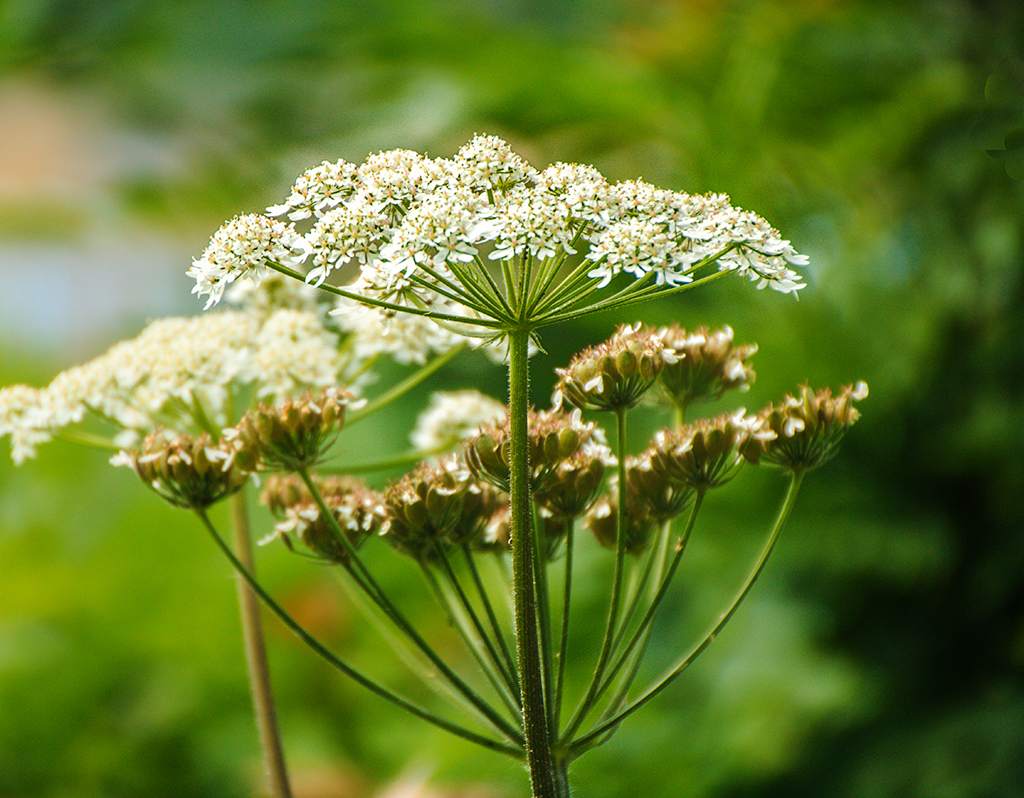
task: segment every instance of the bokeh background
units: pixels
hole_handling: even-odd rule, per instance
[[[560,159],[593,163],[612,179],[642,178],[676,190],[724,192],[770,219],[812,260],[799,302],[732,280],[633,312],[629,319],[734,326],[738,341],[757,341],[758,382],[743,402],[753,410],[806,380],[819,387],[866,379],[872,393],[838,460],[812,478],[761,583],[710,651],[675,685],[572,771],[581,796],[836,796],[840,798],[992,798],[1024,794],[1024,88],[1024,17],[1013,0],[715,2],[711,0],[429,0],[144,2],[140,0],[4,0],[0,9],[0,384],[41,384],[159,316],[200,312],[184,272],[223,220],[280,201],[298,173],[313,164],[402,146],[449,156],[476,132],[500,134],[537,167]],[[106,465],[106,455],[55,442],[22,468],[0,462],[0,797],[248,796],[261,790],[231,573],[200,528]],[[520,769],[424,727],[344,682],[270,619],[269,644],[287,750],[300,796],[440,795],[513,796],[526,790]],[[752,471],[715,502],[698,534],[659,654],[665,662],[707,623],[748,562],[780,491],[772,476]],[[325,571],[272,546],[260,551],[260,572],[294,612],[348,655],[401,686],[408,680]],[[376,426],[362,426],[351,447],[395,448],[430,389],[478,384],[500,395],[501,373],[470,357],[447,370]],[[544,405],[555,367],[626,319],[607,316],[548,334],[549,355],[534,364],[535,400]],[[599,564],[594,557],[591,613],[600,624]]]

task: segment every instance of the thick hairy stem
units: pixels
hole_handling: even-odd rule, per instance
[[[258,598],[240,574],[237,578],[237,589],[243,633],[245,653],[256,721],[268,780],[268,790],[272,798],[292,798],[277,719],[271,684]],[[231,503],[234,540],[238,558],[251,573],[255,569],[245,491],[241,491],[232,496]]]
[[[511,538],[517,658],[520,672],[526,752],[534,798],[557,798],[556,771],[551,749],[545,703],[543,666],[541,660],[538,630],[531,521],[532,517],[528,431],[528,357],[529,329],[519,328],[509,334],[510,438],[510,495],[512,530]]]

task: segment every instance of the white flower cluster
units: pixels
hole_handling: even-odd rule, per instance
[[[475,390],[432,393],[428,408],[419,415],[410,440],[418,450],[426,452],[444,451],[453,449],[477,434],[482,426],[496,424],[505,418],[508,410],[504,404]]]
[[[278,309],[265,318],[252,311],[223,311],[190,318],[167,318],[150,323],[137,338],[118,343],[98,358],[59,374],[47,387],[39,389],[18,385],[0,389],[0,437],[11,436],[12,457],[17,463],[34,456],[37,446],[50,440],[63,429],[91,416],[113,424],[120,431],[112,441],[119,446],[130,446],[159,425],[182,432],[192,432],[227,423],[228,397],[233,387],[252,386],[259,397],[273,397],[276,402],[309,389],[345,384],[358,365],[342,356],[337,335],[326,329],[315,311]]]
[[[221,227],[212,238],[201,259],[194,261],[187,275],[196,279],[196,285],[192,293],[209,294],[206,308],[219,301],[226,287],[240,277],[249,277],[258,285],[269,261],[288,266],[298,266],[308,257],[310,249],[308,242],[289,225],[257,214],[236,217]]]
[[[450,305],[456,299],[439,286],[460,287],[459,265],[485,258],[500,261],[560,258],[579,254],[593,263],[589,274],[603,285],[622,272],[640,278],[652,273],[658,284],[677,285],[691,281],[693,266],[715,260],[718,269],[734,271],[787,294],[804,286],[793,268],[808,262],[761,217],[732,206],[724,194],[694,195],[665,190],[636,180],[611,185],[592,167],[559,163],[538,172],[513,153],[505,142],[494,137],[476,137],[452,159],[433,159],[405,150],[378,153],[357,167],[342,161],[323,164],[302,174],[284,203],[267,209],[270,216],[286,216],[293,221],[314,217],[311,229],[301,237],[293,226],[261,216],[240,217],[223,226],[190,273],[197,281],[195,292],[217,302],[225,284],[243,276],[257,278],[270,261],[285,266],[308,262],[307,282],[318,284],[350,261],[362,267],[361,283],[350,287],[354,293],[367,284],[392,285],[396,279],[412,280],[406,287],[424,308],[434,288],[449,299],[440,312],[464,316]],[[351,313],[350,303],[337,312]]]

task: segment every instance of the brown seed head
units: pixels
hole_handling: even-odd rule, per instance
[[[262,404],[246,413],[242,421],[229,432],[236,450],[235,464],[245,470],[280,470],[288,472],[311,467],[321,460],[338,435],[343,424],[346,407],[352,398],[347,392],[329,389],[315,396],[310,392],[298,399],[290,399],[276,406]]]
[[[531,481],[533,492],[539,492],[561,463],[571,458],[581,449],[592,451],[595,457],[610,457],[600,429],[593,423],[583,422],[579,409],[569,414],[558,409],[540,412],[531,411],[528,418],[529,460],[531,467]],[[482,428],[478,435],[467,443],[465,457],[469,467],[475,475],[507,493],[509,489],[509,468],[511,448],[508,419],[501,423]]]
[[[311,551],[329,562],[347,562],[350,548],[339,537],[339,528],[353,548],[357,548],[369,537],[378,533],[386,519],[382,498],[379,493],[370,489],[360,480],[349,477],[316,477],[313,482],[331,516],[325,516],[304,483],[294,475],[273,475],[268,478],[260,499],[281,520],[275,527],[275,533],[263,543],[279,536],[291,548],[289,533],[295,533]]]
[[[422,463],[411,473],[406,475],[393,484],[385,491],[384,498],[388,519],[381,531],[385,539],[401,552],[419,559],[430,559],[436,555],[435,546],[446,547],[477,530],[478,524],[482,527],[493,511],[479,484],[459,457],[451,455],[436,464]]]
[[[632,497],[627,491],[626,528],[626,551],[637,556],[644,551],[652,540],[656,529],[655,519],[650,512],[650,506],[639,497]],[[585,517],[585,523],[602,547],[615,549],[617,538],[617,510],[619,498],[615,493],[611,495],[602,495],[590,509]]]
[[[737,448],[747,434],[748,423],[741,410],[735,413],[726,414],[684,425],[676,430],[664,430],[656,434],[653,444],[642,456],[646,467],[663,483],[696,490],[705,490],[722,485],[733,476],[740,461]]]
[[[141,453],[124,452],[115,459],[116,463],[130,466],[144,483],[172,505],[188,509],[201,510],[240,490],[248,476],[233,464],[231,453],[223,442],[213,443],[207,433],[199,436],[184,435],[171,439],[164,430],[157,430],[144,440]]]
[[[755,372],[745,361],[757,351],[757,344],[733,345],[733,329],[728,326],[712,331],[703,326],[691,333],[677,325],[658,329],[656,333],[667,347],[677,354],[677,361],[666,365],[660,375],[659,384],[661,396],[670,404],[685,408],[697,402],[718,399],[727,389],[747,390],[755,377]]]
[[[555,390],[553,405],[559,407],[563,398],[579,408],[614,411],[635,406],[652,385],[666,364],[676,362],[674,351],[666,347],[658,335],[650,332],[640,332],[640,325],[619,327],[615,335],[606,342],[587,349],[575,356],[567,368],[555,370],[560,378]]]
[[[833,397],[831,391],[827,389],[814,393],[808,386],[801,386],[799,397],[787,396],[782,403],[766,407],[752,421],[747,439],[739,446],[742,456],[755,465],[763,462],[797,471],[809,470],[823,464],[834,456],[847,430],[861,415],[852,403],[868,396],[868,386],[862,381],[842,388],[838,396]]]

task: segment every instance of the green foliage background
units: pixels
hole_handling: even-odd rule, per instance
[[[146,316],[197,312],[182,273],[223,219],[279,201],[297,174],[312,163],[403,146],[447,156],[477,131],[501,135],[537,166],[561,159],[593,163],[614,179],[637,177],[686,191],[721,190],[774,222],[812,261],[799,303],[728,282],[638,311],[628,319],[734,326],[739,341],[758,341],[758,382],[744,402],[755,409],[805,380],[824,387],[866,378],[872,393],[839,459],[809,481],[779,549],[747,604],[697,667],[572,772],[581,796],[835,796],[843,798],[1015,796],[1024,792],[1024,331],[1021,268],[1024,251],[1024,19],[1016,2],[653,1],[277,2],[171,3],[7,0],[0,8],[0,88],[7,141],[0,184],[0,253],[6,308],[35,307],[39,317],[83,302],[68,289],[82,280],[119,285],[129,307],[104,324],[50,334],[11,311],[0,324],[0,384],[44,381],[138,329]],[[199,528],[105,465],[105,456],[57,443],[20,470],[0,461],[0,796],[251,795],[259,777],[230,572]],[[526,788],[519,769],[427,730],[342,681],[271,620],[270,652],[289,758],[302,796],[369,796],[403,775],[426,773],[434,789],[517,796]],[[780,489],[768,475],[746,472],[710,509],[683,574],[684,586],[653,655],[663,663],[705,625],[747,564]],[[260,552],[260,573],[293,610],[348,655],[408,690],[415,690],[327,573],[272,547]],[[625,320],[608,317],[547,334],[548,356],[534,364],[535,399],[546,404],[554,368]],[[372,426],[353,427],[350,451],[397,450],[427,391]],[[500,396],[501,374],[472,357],[447,370],[426,389],[482,383]],[[88,252],[79,275],[53,272],[24,252]],[[588,609],[599,620],[602,561],[594,554]],[[38,143],[46,168],[34,173],[13,140]],[[73,144],[46,151],[55,118]],[[129,269],[102,256],[108,244],[130,252]],[[386,577],[404,591],[404,577],[382,556]]]

